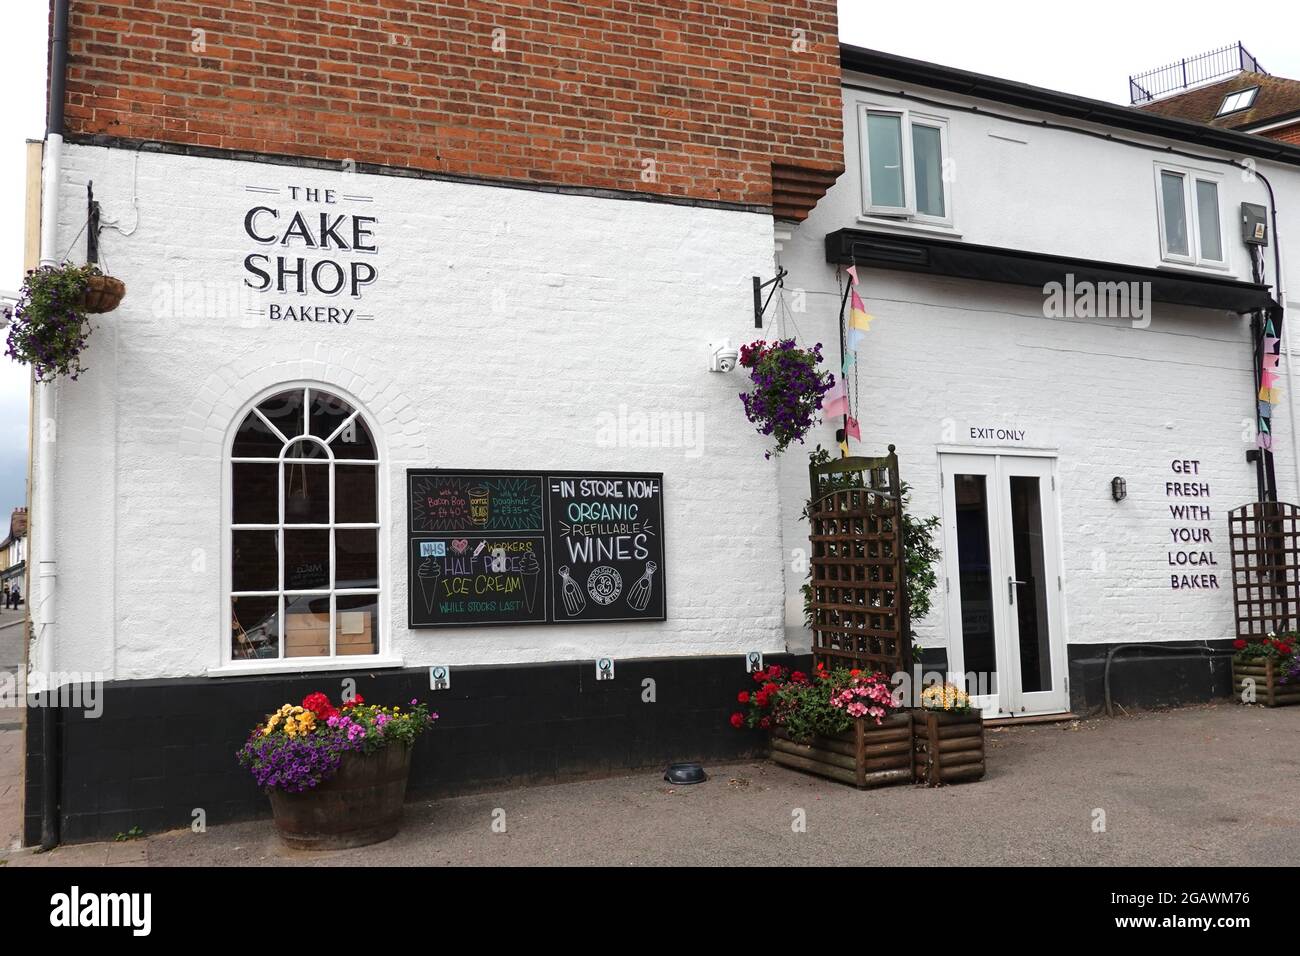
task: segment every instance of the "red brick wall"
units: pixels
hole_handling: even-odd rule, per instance
[[[70,135],[102,134],[175,143],[415,167],[424,170],[762,204],[772,202],[772,163],[825,182],[843,169],[836,0],[730,3],[621,0],[519,3],[423,0],[319,3],[306,0],[72,0],[66,114]],[[198,30],[206,49],[192,50]]]
[[[1300,145],[1300,122],[1299,122],[1262,133],[1263,136],[1291,144]]]

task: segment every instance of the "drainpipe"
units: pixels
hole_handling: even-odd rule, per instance
[[[58,844],[60,836],[59,766],[61,762],[61,746],[55,688],[52,679],[55,662],[55,607],[57,572],[54,526],[54,488],[55,442],[45,440],[47,424],[56,421],[54,383],[44,382],[37,384],[37,446],[36,469],[37,503],[34,526],[37,548],[37,592],[29,606],[39,643],[39,660],[46,697],[41,713],[42,741],[42,784],[41,847],[49,850]],[[58,265],[58,209],[64,124],[69,0],[55,0],[52,21],[48,114],[42,178],[40,265]]]

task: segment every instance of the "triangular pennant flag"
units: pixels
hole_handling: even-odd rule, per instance
[[[1271,433],[1271,429],[1269,426],[1269,419],[1261,417],[1259,420],[1260,427],[1259,431],[1266,433]]]
[[[1270,337],[1276,337],[1276,331],[1271,319],[1271,318],[1266,319],[1265,336]]]
[[[1266,336],[1264,339],[1264,353],[1269,354],[1274,353],[1278,351],[1278,347],[1279,339],[1272,336]]]
[[[822,397],[823,403],[831,402],[845,397],[845,393],[843,381],[836,381],[832,386]]]
[[[855,351],[859,344],[865,337],[864,332],[856,329],[850,331],[847,340],[847,348]]]
[[[850,297],[850,302],[851,310],[855,312],[861,312],[865,313],[867,311],[864,302],[855,290],[851,290]]]
[[[839,445],[843,459],[849,457],[849,449],[847,441],[840,441]]]
[[[847,268],[846,272],[851,278],[853,286],[857,286],[859,283],[859,278],[857,272],[857,266],[854,265]]]
[[[1271,450],[1272,446],[1272,440],[1271,435],[1262,432],[1257,435],[1257,446],[1262,449],[1267,450]]]
[[[847,399],[841,396],[828,403],[823,402],[822,409],[824,415],[828,416],[833,416],[846,414],[848,410]]]
[[[1271,371],[1261,371],[1261,384],[1263,388],[1271,389],[1275,387],[1279,378],[1278,373]]]
[[[1259,400],[1267,402],[1273,405],[1279,404],[1281,393],[1281,388],[1274,388],[1262,387],[1259,392],[1258,396]]]
[[[859,422],[851,416],[847,416],[845,427],[846,436],[861,440],[861,436]]]
[[[1277,369],[1280,358],[1280,356],[1276,354],[1265,354],[1262,358],[1262,365],[1264,369]]]
[[[871,322],[874,317],[865,312],[855,310],[851,312],[850,321],[850,326],[855,329],[859,329],[863,331],[869,331]]]
[[[856,356],[854,352],[850,351],[845,354],[843,362],[843,370],[846,374],[852,365],[853,366],[856,360]]]
[[[1271,404],[1265,401],[1258,401],[1258,407],[1259,415],[1267,418],[1271,418],[1272,412],[1272,408]]]

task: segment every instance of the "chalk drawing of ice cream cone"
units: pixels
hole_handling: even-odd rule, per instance
[[[628,592],[627,601],[630,607],[637,611],[644,611],[648,606],[652,591],[652,577],[657,568],[656,563],[652,561],[647,563],[645,571]]]
[[[421,594],[428,612],[432,614],[438,595],[438,587],[442,570],[441,563],[431,556],[426,558],[418,565],[417,572]]]
[[[520,569],[523,585],[525,604],[530,615],[534,608],[538,591],[541,567],[535,555],[531,551],[525,553],[520,560]]]
[[[567,566],[563,566],[558,570],[562,580],[562,599],[567,616],[575,616],[584,610],[586,601],[580,588],[570,575],[570,570]]]

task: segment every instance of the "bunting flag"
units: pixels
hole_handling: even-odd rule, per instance
[[[852,265],[845,270],[852,280],[852,285],[856,287],[859,283],[859,279],[857,273],[857,265]]]
[[[1279,338],[1271,336],[1265,336],[1264,341],[1264,351],[1267,355],[1278,351]]]
[[[1259,430],[1264,433],[1271,433],[1271,430],[1269,426],[1269,419],[1262,416],[1259,420]]]
[[[836,381],[832,386],[822,397],[823,403],[832,402],[845,398],[845,393],[844,386],[842,381]]]
[[[1264,370],[1277,370],[1280,356],[1276,354],[1266,354],[1262,357],[1262,365]]]
[[[848,350],[856,350],[859,344],[865,337],[865,333],[857,329],[852,329],[849,333],[846,346]]]
[[[1271,404],[1265,401],[1258,401],[1258,412],[1261,417],[1271,418],[1272,412],[1272,408]]]
[[[851,366],[853,366],[856,360],[856,354],[850,351],[845,353],[843,364],[843,372],[847,374]]]
[[[861,436],[859,422],[850,415],[846,418],[845,429],[846,437],[852,437],[861,441]]]
[[[824,401],[822,407],[823,414],[828,417],[847,414],[848,408],[847,399],[841,396],[828,403]]]
[[[863,301],[855,290],[851,292],[851,300],[850,327],[868,331],[873,317],[867,312]]]
[[[1273,371],[1268,371],[1266,370],[1261,372],[1261,387],[1271,389],[1276,388],[1279,378],[1278,372]]]
[[[1266,337],[1276,337],[1276,330],[1270,316],[1270,318],[1266,318],[1265,333],[1264,333]]]
[[[1272,438],[1270,434],[1261,432],[1257,436],[1257,445],[1260,449],[1267,450],[1272,450]]]
[[[843,458],[849,457],[849,449],[848,444],[846,440],[841,440],[839,443],[840,450]]]
[[[1261,387],[1258,396],[1260,401],[1268,402],[1271,406],[1280,403],[1280,394],[1281,390],[1277,388]]]

